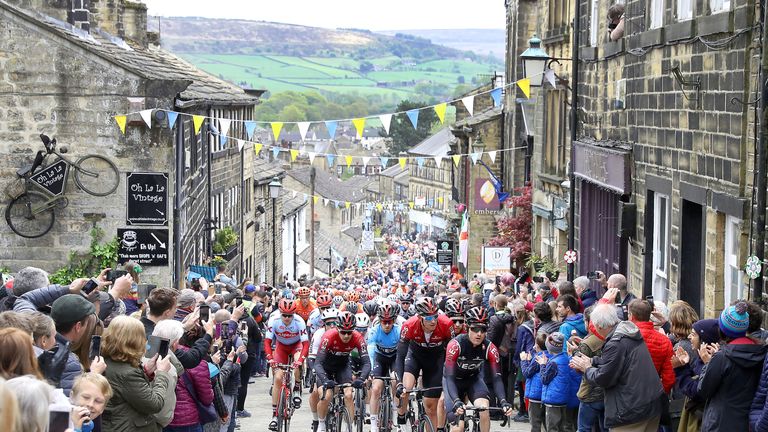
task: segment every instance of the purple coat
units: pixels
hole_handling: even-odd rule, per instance
[[[196,425],[200,423],[196,402],[187,389],[184,378],[180,376],[177,382],[175,390],[177,400],[173,418],[169,426],[175,426],[173,427]],[[213,403],[214,396],[207,362],[202,360],[198,365],[191,369],[186,369],[184,373],[188,376],[196,392],[200,402],[204,405],[209,405]],[[179,346],[179,350],[188,351],[189,347]]]

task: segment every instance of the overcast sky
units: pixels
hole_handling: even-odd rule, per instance
[[[148,6],[150,15],[169,16],[198,16],[216,18],[234,18],[269,21],[327,28],[350,27],[373,30],[436,29],[505,29],[505,9],[503,0],[388,0],[384,1],[360,0],[143,0]]]

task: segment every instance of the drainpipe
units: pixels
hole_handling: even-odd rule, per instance
[[[768,33],[766,33],[765,24],[768,19],[768,9],[765,1],[761,1],[761,22],[763,38],[761,52],[761,61],[759,71],[761,90],[761,95],[759,103],[759,107],[761,114],[759,142],[756,149],[755,190],[755,206],[753,210],[753,233],[754,255],[763,263],[765,251],[766,194],[766,169],[768,169],[768,153],[766,149],[768,142],[768,87],[765,83],[768,66],[768,52],[764,49],[768,41]],[[760,277],[751,281],[752,287],[752,301],[762,302],[764,275],[764,270]]]
[[[575,163],[575,145],[577,138],[578,114],[579,51],[580,45],[580,12],[581,0],[575,0],[573,40],[571,49],[572,51],[572,72],[571,95],[571,115],[570,134],[571,141],[570,145],[569,194],[569,215],[568,238],[568,250],[575,250],[575,222],[576,214],[575,210],[576,198],[576,181],[574,169]],[[567,279],[572,282],[575,277],[575,263],[567,264]]]

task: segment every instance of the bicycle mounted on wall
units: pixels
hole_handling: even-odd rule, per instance
[[[80,189],[93,196],[105,196],[114,192],[119,184],[119,171],[112,161],[100,155],[88,154],[73,162],[62,155],[67,152],[66,146],[56,150],[57,141],[41,133],[40,137],[45,147],[45,151],[38,151],[32,164],[21,168],[16,173],[18,178],[6,188],[6,194],[12,199],[5,211],[5,218],[12,231],[18,235],[27,238],[41,237],[50,231],[55,221],[55,208],[65,208],[68,204],[66,185],[72,167],[74,171],[74,181]],[[46,159],[53,154],[58,158],[46,165]]]

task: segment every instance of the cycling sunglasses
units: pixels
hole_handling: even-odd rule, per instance
[[[487,333],[487,328],[488,327],[475,325],[470,327],[469,330],[476,333]]]
[[[295,315],[291,314],[281,314],[283,318],[291,318]]]
[[[465,322],[465,320],[461,319],[454,319],[453,322],[455,324],[464,324]]]
[[[351,336],[353,332],[354,331],[339,331],[339,334],[342,336]]]
[[[381,323],[383,325],[390,325],[394,324],[394,321],[392,320],[382,320]]]
[[[437,315],[424,316],[422,317],[425,321],[430,322],[431,322],[437,319],[438,315],[436,314]]]

